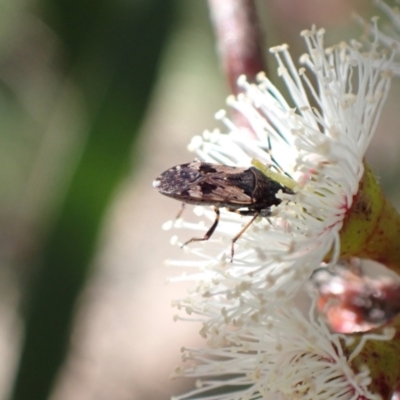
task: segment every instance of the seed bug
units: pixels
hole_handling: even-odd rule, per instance
[[[154,180],[153,185],[160,193],[188,204],[214,206],[216,217],[214,222],[202,238],[195,237],[185,242],[183,246],[195,241],[206,241],[212,236],[218,224],[220,215],[219,208],[225,208],[229,211],[252,217],[232,240],[231,249],[231,262],[234,254],[234,244],[255,220],[258,216],[267,217],[271,215],[271,206],[280,204],[281,200],[275,197],[279,190],[285,193],[294,194],[291,189],[268,177],[255,167],[243,168],[194,161],[190,163],[178,165],[167,170]]]

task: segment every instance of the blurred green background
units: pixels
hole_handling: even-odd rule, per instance
[[[221,107],[228,92],[219,67],[206,2],[181,0],[43,1],[1,0],[0,5],[0,322],[0,400],[70,400],[121,400],[166,399],[190,386],[190,381],[169,381],[169,375],[179,363],[179,347],[200,343],[196,334],[199,328],[193,324],[173,324],[170,300],[186,291],[179,285],[164,286],[164,278],[177,272],[164,270],[163,259],[180,256],[179,249],[169,247],[168,240],[171,234],[160,229],[162,222],[176,215],[180,204],[161,197],[151,189],[151,183],[156,175],[172,165],[189,161],[194,157],[185,150],[192,136],[215,126],[213,115]],[[266,37],[266,48],[284,42],[290,43],[295,59],[305,50],[297,33],[314,23],[328,28],[331,43],[359,35],[359,30],[351,21],[349,12],[356,10],[367,18],[375,12],[367,0],[295,0],[257,1]],[[367,156],[396,205],[399,189],[393,183],[397,181],[399,140],[395,128],[398,102],[394,93],[385,110],[379,130]]]

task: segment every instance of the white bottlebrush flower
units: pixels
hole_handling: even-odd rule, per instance
[[[205,132],[202,137],[195,137],[189,147],[202,161],[248,168],[254,158],[287,174],[295,181],[294,194],[277,194],[284,201],[274,209],[271,218],[259,218],[235,244],[235,253],[231,264],[229,255],[231,239],[239,232],[248,218],[223,210],[217,230],[209,241],[192,243],[186,247],[193,260],[169,263],[190,268],[195,272],[175,279],[193,280],[195,285],[187,297],[176,301],[175,305],[186,310],[191,318],[203,323],[202,334],[208,341],[210,349],[190,350],[188,358],[196,361],[196,366],[184,375],[206,377],[199,389],[177,399],[188,399],[200,392],[202,399],[260,399],[272,394],[273,398],[332,399],[376,398],[367,390],[369,378],[367,370],[355,373],[348,364],[358,350],[349,355],[341,336],[331,334],[323,322],[305,318],[296,308],[295,297],[314,269],[337,262],[340,254],[339,234],[364,172],[363,157],[373,135],[390,85],[390,61],[384,55],[379,58],[376,42],[370,52],[361,52],[359,43],[343,44],[327,49],[323,45],[323,30],[302,32],[309,52],[300,59],[306,68],[297,71],[285,45],[271,49],[278,63],[278,71],[291,97],[288,101],[265,76],[259,75],[257,85],[240,79],[244,94],[229,99],[229,105],[243,117],[238,127],[222,111],[217,115],[229,132]],[[203,224],[180,221],[174,226],[185,228],[185,239],[202,236],[208,227]],[[213,222],[214,213],[207,208],[196,208],[197,212]],[[207,391],[227,387],[229,395]]]
[[[251,84],[242,79],[240,83],[244,91],[242,95],[229,99],[229,105],[243,116],[250,128],[238,127],[221,112],[217,115],[228,128],[228,133],[205,132],[202,137],[195,137],[189,147],[204,161],[248,168],[253,157],[265,164],[278,166],[298,183],[294,195],[280,194],[283,201],[276,209],[272,218],[259,218],[235,244],[235,254],[231,265],[229,255],[230,241],[241,229],[247,218],[222,210],[221,221],[211,239],[205,242],[193,242],[185,248],[199,259],[181,264],[200,268],[202,280],[216,281],[209,290],[234,296],[238,287],[247,281],[251,282],[250,298],[266,297],[270,300],[286,299],[294,294],[331,250],[330,263],[335,264],[339,255],[339,233],[345,216],[351,205],[364,172],[363,157],[375,130],[390,84],[389,60],[382,56],[378,69],[375,47],[369,53],[361,52],[356,41],[350,46],[343,44],[327,49],[323,48],[323,30],[303,32],[309,52],[301,58],[317,83],[313,85],[303,70],[297,72],[285,45],[271,49],[277,58],[279,74],[286,84],[292,103],[286,101],[276,87],[264,76],[260,74],[258,84]],[[207,229],[206,225],[179,221],[178,227],[193,229],[196,233],[185,232],[185,239],[195,236],[201,237]],[[208,208],[197,208],[198,214],[204,214],[210,221],[214,220],[214,212]],[[229,285],[218,283],[229,278]],[[227,245],[221,246],[221,235]]]

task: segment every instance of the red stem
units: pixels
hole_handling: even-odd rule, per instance
[[[209,4],[212,20],[217,38],[219,54],[222,64],[225,73],[232,93],[237,94],[239,90],[236,82],[240,75],[246,75],[249,81],[253,81],[257,73],[261,71],[266,72],[266,66],[264,61],[263,44],[261,30],[258,22],[256,9],[254,0],[209,0]]]

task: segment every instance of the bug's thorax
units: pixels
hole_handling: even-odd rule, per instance
[[[255,182],[253,194],[254,203],[262,207],[266,208],[270,207],[274,205],[276,206],[280,204],[281,200],[276,197],[277,193],[281,190],[286,193],[293,193],[292,191],[286,188],[279,183],[265,176],[262,172],[252,166],[250,169],[254,175],[256,183]]]

